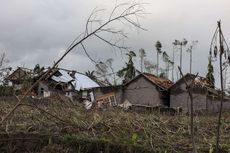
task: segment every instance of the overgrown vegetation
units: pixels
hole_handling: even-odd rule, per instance
[[[213,73],[214,73],[214,69],[212,64],[211,61],[211,57],[209,57],[208,62],[208,73],[206,75],[207,80],[210,85],[211,88],[215,88],[215,79]]]
[[[14,93],[13,88],[14,87],[8,86],[0,85],[0,96],[13,96],[13,91]]]
[[[183,115],[168,116],[156,113],[143,113],[139,114],[134,112],[125,112],[117,108],[105,111],[95,109],[91,110],[86,110],[79,105],[73,107],[72,103],[66,101],[60,101],[60,98],[53,97],[52,99],[42,100],[27,99],[20,108],[15,111],[15,112],[0,128],[1,135],[0,142],[1,149],[5,149],[5,151],[1,150],[1,152],[14,152],[8,149],[17,149],[23,146],[35,146],[30,149],[34,152],[48,153],[50,148],[60,149],[59,151],[64,148],[68,153],[77,152],[90,152],[93,148],[95,152],[104,152],[113,153],[114,151],[119,152],[187,152],[192,150],[192,144],[190,138],[189,116]],[[196,147],[199,152],[210,152],[214,150],[215,138],[215,130],[216,114],[209,114],[205,113],[194,116],[194,124]],[[229,151],[230,147],[230,124],[229,111],[223,114],[223,120],[221,128],[221,138],[220,143],[225,152]],[[1,102],[0,115],[3,116],[12,108],[15,102]],[[39,108],[48,111],[43,113]],[[12,143],[16,147],[12,148]],[[19,143],[21,145],[15,145]]]

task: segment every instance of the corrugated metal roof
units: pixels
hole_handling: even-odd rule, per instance
[[[80,90],[92,88],[97,87],[99,87],[99,85],[94,81],[87,76],[83,74],[76,72],[73,78],[70,74],[71,73],[72,73],[71,71],[63,70],[64,69],[60,69],[50,78],[57,82],[58,82],[68,83],[69,82],[74,86],[75,90],[79,91]],[[57,73],[59,72],[60,74]]]
[[[99,87],[99,85],[94,81],[87,76],[79,73],[75,73],[75,80],[72,82],[75,88],[75,90],[79,91],[81,89],[87,89],[97,87]]]
[[[67,71],[62,70],[58,70],[58,72],[62,75],[55,76],[57,75],[54,75],[50,78],[57,82],[61,82],[66,83],[70,82],[74,80],[68,73]]]

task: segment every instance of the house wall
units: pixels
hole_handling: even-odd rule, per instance
[[[182,111],[185,112],[185,113],[190,111],[190,105],[191,105],[189,96],[187,92],[185,90],[185,92],[178,94],[175,95],[171,94],[170,97],[170,107],[175,109],[180,108],[182,108]],[[195,111],[198,110],[205,110],[207,109],[206,102],[206,95],[204,94],[197,94],[193,93],[193,107]]]
[[[114,92],[115,94],[116,99],[117,103],[118,104],[122,103],[123,100],[122,99],[123,92],[122,91],[122,87],[100,87],[98,88],[94,88],[93,91],[95,98],[95,99],[100,96],[104,95],[111,92]]]
[[[131,82],[125,87],[124,94],[124,100],[126,99],[132,104],[147,106],[152,106],[165,105],[165,102],[162,98],[161,100],[161,95],[157,86],[153,84],[145,78],[144,77],[140,77]]]
[[[207,110],[211,112],[218,112],[218,111],[220,107],[220,101],[219,99],[215,99],[211,97],[207,97]],[[223,111],[225,111],[230,110],[230,99],[224,99],[223,104]]]
[[[190,99],[188,93],[186,89],[186,86],[184,82],[181,82],[177,84],[172,88],[171,87],[170,94],[170,107],[173,108],[177,109],[178,108],[182,108],[182,111],[186,113],[187,112],[189,112],[190,108]],[[202,89],[194,89],[193,94],[193,106],[195,111],[198,110],[206,110],[207,108],[207,102],[206,94],[207,96],[206,90]],[[190,80],[186,80],[188,81],[189,84],[190,82]]]
[[[38,86],[38,96],[45,97],[49,97],[51,95],[51,91],[49,91],[49,89],[47,85],[45,83],[41,82],[40,82]]]

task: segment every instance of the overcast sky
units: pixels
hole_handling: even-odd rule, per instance
[[[96,7],[108,9],[107,14],[115,4],[116,0],[23,0],[0,0],[0,51],[5,52],[10,62],[9,64],[14,67],[19,66],[23,66],[33,68],[35,64],[39,63],[41,65],[48,66],[58,59],[64,51],[77,35],[84,31],[86,21],[90,13]],[[199,72],[200,75],[205,75],[207,72],[207,61],[210,42],[215,29],[217,25],[217,20],[221,19],[223,31],[227,41],[230,45],[230,1],[228,0],[145,0],[144,2],[149,3],[145,7],[147,14],[144,18],[140,20],[142,25],[148,31],[139,31],[132,29],[127,31],[129,38],[126,43],[132,50],[138,52],[139,48],[144,48],[147,53],[147,57],[156,63],[156,57],[154,44],[157,40],[161,41],[164,50],[170,55],[172,54],[172,42],[176,39],[181,40],[185,38],[190,42],[194,40],[200,41],[193,51],[193,72]],[[114,58],[113,66],[117,69],[124,65],[125,59],[122,59],[119,51],[112,51],[107,45],[91,39],[85,43],[87,49],[91,56],[96,59],[100,59],[104,60],[110,57]],[[81,49],[77,48],[66,57],[59,66],[68,69],[75,69],[81,72],[94,69],[94,65],[87,57]],[[185,65],[183,68],[184,72],[189,72],[188,66],[189,64],[188,54],[184,52],[183,62]],[[139,59],[136,59],[136,65],[139,67],[138,63]],[[180,56],[178,51],[175,56]],[[215,68],[217,74],[219,70]]]

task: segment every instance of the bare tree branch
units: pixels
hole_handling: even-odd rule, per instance
[[[104,10],[98,9],[99,10],[94,9],[92,13],[90,15],[86,23],[85,31],[83,36],[84,37],[79,40],[78,40],[82,34],[77,37],[66,50],[64,54],[55,62],[54,62],[53,66],[40,77],[25,93],[22,97],[22,98],[18,100],[17,104],[2,118],[1,124],[21,105],[23,100],[29,93],[38,83],[44,79],[47,79],[52,72],[58,65],[76,46],[81,45],[84,51],[88,54],[83,44],[84,41],[93,36],[95,36],[111,46],[120,49],[127,49],[127,47],[118,45],[116,43],[108,41],[105,39],[99,36],[98,33],[100,33],[101,29],[106,29],[106,27],[110,26],[116,21],[122,22],[126,22],[130,25],[136,27],[136,28],[144,30],[139,23],[137,23],[127,18],[137,17],[140,15],[144,14],[144,10],[142,8],[143,3],[136,3],[129,5],[129,3],[122,3],[124,4],[117,5],[112,11],[109,16],[108,20],[101,24],[101,20],[97,20],[97,14],[102,11]],[[89,33],[89,23],[91,23],[91,30],[92,28],[92,24],[95,23],[99,23],[100,26],[93,30]],[[123,11],[118,11],[123,13],[121,13],[115,16],[114,14],[118,9],[122,9],[122,7],[127,7],[123,9],[125,10]],[[120,32],[117,33],[121,34]]]
[[[119,46],[114,43],[112,43],[109,41],[103,38],[96,34],[94,34],[96,37],[105,42],[111,46],[115,47],[119,49],[127,49],[127,47]]]
[[[96,61],[92,58],[91,57],[88,53],[83,43],[81,43],[81,45],[88,58],[93,62],[95,63],[99,63]]]

